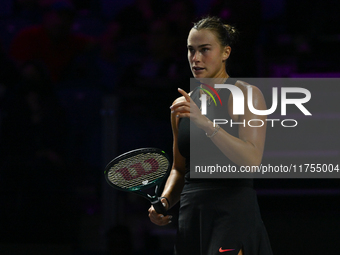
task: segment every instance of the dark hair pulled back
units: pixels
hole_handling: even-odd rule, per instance
[[[215,33],[220,42],[223,47],[226,46],[234,46],[238,39],[239,35],[239,33],[234,26],[229,25],[222,22],[220,18],[213,16],[211,17],[207,17],[200,20],[196,23],[195,22],[193,28],[197,30],[206,29],[210,30]]]

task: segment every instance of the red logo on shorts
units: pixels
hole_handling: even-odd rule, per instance
[[[222,249],[222,247],[220,247],[219,252],[221,252],[222,253],[223,252],[232,251],[235,249]]]

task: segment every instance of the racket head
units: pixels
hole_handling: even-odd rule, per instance
[[[135,192],[137,193],[142,190],[145,190],[161,183],[168,174],[171,168],[169,157],[164,151],[157,148],[142,148],[130,151],[118,156],[108,163],[104,172],[106,180],[111,186],[117,189],[128,192]]]

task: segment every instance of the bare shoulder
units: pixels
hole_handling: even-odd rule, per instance
[[[237,80],[236,84],[235,85],[242,90],[243,94],[247,96],[248,88],[251,88],[253,92],[253,95],[263,96],[261,90],[257,87],[246,82],[245,81]]]
[[[251,88],[252,97],[252,101],[253,107],[254,107],[259,110],[263,110],[267,109],[265,99],[263,94],[260,89],[256,86],[250,84],[246,82],[238,80],[235,85],[242,90],[244,97],[245,98],[244,103],[248,109],[248,88]],[[231,93],[229,108],[230,106],[232,110],[232,108],[233,98]]]

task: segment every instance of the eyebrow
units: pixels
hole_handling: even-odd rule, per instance
[[[198,48],[200,48],[208,46],[213,46],[210,44],[201,44],[203,45],[199,45]],[[193,47],[192,45],[189,45],[187,46],[188,48]]]

